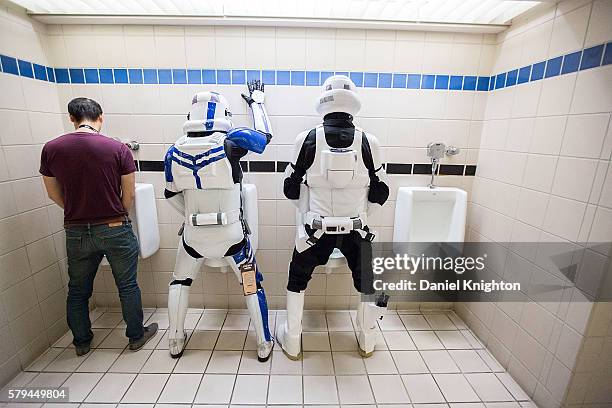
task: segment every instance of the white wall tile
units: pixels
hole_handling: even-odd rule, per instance
[[[594,160],[580,159],[561,157],[558,161],[552,189],[552,194],[581,201],[587,201],[591,190],[592,184],[590,181],[594,179],[598,161]]]
[[[573,241],[577,240],[578,235],[586,206],[586,204],[576,201],[554,196],[551,196],[543,226],[544,230],[568,240]],[[559,220],[564,220],[564,222],[559,222]]]
[[[612,15],[612,4],[606,0],[597,0],[593,2],[588,28],[586,35],[585,46],[587,47],[599,44],[610,40],[611,36],[610,27],[610,15]]]
[[[533,134],[530,145],[529,152],[531,153],[550,154],[559,154],[562,144],[563,136],[567,118],[566,116],[551,116],[549,117],[539,117],[535,118]]]
[[[561,150],[561,155],[592,158],[598,158],[602,151],[602,147],[608,125],[610,116],[607,112],[606,114],[586,115],[569,115]]]
[[[591,10],[591,3],[572,11],[561,15],[555,18],[551,38],[550,46],[548,53],[548,57],[554,57],[580,49],[583,45]]]
[[[536,227],[540,227],[544,221],[546,215],[546,211],[549,199],[548,195],[531,190],[526,189],[522,189],[520,193],[517,211],[517,219],[528,224]]]
[[[570,113],[589,113],[610,112],[612,109],[612,95],[607,91],[612,80],[612,66],[608,65],[603,67],[579,72],[577,78]]]
[[[522,186],[543,192],[550,192],[555,173],[557,162],[557,157],[545,155],[528,154]]]
[[[576,74],[566,74],[568,75],[559,76],[552,78],[543,81],[542,89],[537,113],[540,116],[561,115],[566,114],[569,112],[572,95],[573,87],[576,78]]]
[[[336,70],[346,70],[353,69],[357,70],[364,69],[365,65],[365,40],[361,39],[345,39],[338,35],[336,42],[335,64]]]
[[[284,69],[304,70],[306,66],[306,38],[290,38],[276,37],[276,63],[279,68]]]
[[[408,73],[413,72],[422,72],[422,67],[424,47],[424,42],[418,41],[398,41],[395,44],[394,55],[393,53],[394,64],[393,71],[406,72]]]
[[[512,117],[528,117],[535,116],[538,108],[539,98],[542,87],[542,81],[538,81],[536,82],[530,82],[516,88],[512,108]]]

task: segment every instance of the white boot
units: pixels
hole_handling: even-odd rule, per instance
[[[359,302],[356,322],[358,333],[358,338],[359,352],[361,356],[366,358],[371,356],[378,340],[379,332],[377,324],[377,321],[382,319],[387,307],[381,307],[372,302]]]
[[[304,292],[299,293],[287,291],[287,316],[285,324],[277,325],[276,337],[286,356],[292,360],[298,360],[302,358],[301,347],[302,321],[304,302]]]
[[[267,361],[271,355],[274,344],[274,340],[270,334],[268,322],[268,312],[264,289],[258,289],[257,293],[245,297],[247,308],[248,308],[256,335],[258,360],[261,362]]]
[[[188,307],[189,291],[190,287],[185,285],[177,284],[170,284],[169,289],[168,305],[169,321],[168,335],[169,343],[169,350],[172,358],[179,358],[183,353],[185,345],[186,334],[184,328],[185,319]]]

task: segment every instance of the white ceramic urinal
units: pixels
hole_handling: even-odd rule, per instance
[[[257,250],[258,246],[258,215],[257,192],[257,187],[253,184],[242,184],[243,215],[249,226],[251,233],[249,237],[254,254]],[[205,259],[204,264],[211,267],[223,267],[221,268],[229,267],[229,265],[225,259],[219,258],[221,259]]]
[[[396,203],[393,242],[464,242],[467,205],[467,193],[462,189],[447,187],[399,187]]]
[[[158,222],[154,188],[152,184],[142,183],[136,183],[135,188],[135,193],[134,208],[128,212],[129,214],[134,232],[138,239],[139,247],[139,257],[142,259],[147,258],[154,254],[160,248],[160,236]],[[105,256],[102,261],[102,265],[109,265],[108,261]]]
[[[152,184],[140,183],[136,183],[134,209],[130,213],[134,230],[138,238],[139,244],[139,254],[142,259],[147,258],[154,254],[160,248],[160,236],[158,222],[154,188]]]

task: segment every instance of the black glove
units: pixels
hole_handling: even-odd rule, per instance
[[[249,95],[241,94],[242,97],[247,103],[250,106],[254,101],[252,97],[253,92],[257,90],[258,91],[264,92],[264,88],[265,84],[262,81],[258,80],[252,80],[254,81],[247,82],[248,92],[249,90]]]

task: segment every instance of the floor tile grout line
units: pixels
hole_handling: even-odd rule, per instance
[[[205,366],[199,383],[193,398],[192,404],[195,404],[200,389],[204,380],[204,376],[206,375],[207,371],[218,341],[220,337],[222,329],[228,314],[226,310],[224,317],[223,322],[220,327],[218,332],[209,358]],[[197,328],[198,324],[205,317],[203,312],[195,327],[185,347],[187,347],[189,341],[191,341],[193,334]],[[231,395],[230,398],[231,401]]]
[[[269,364],[267,378],[268,378],[267,382],[266,397],[266,404],[268,403],[270,391],[271,369],[272,365],[272,361],[275,357],[274,352],[274,347],[276,344],[276,340],[274,345],[272,349],[270,358],[272,359]],[[276,334],[276,329],[278,322],[278,313],[274,313],[274,331]],[[248,332],[247,335],[248,337]]]
[[[84,398],[82,402],[84,404],[89,396],[106,375],[108,374],[110,369],[114,363],[118,358],[127,348],[126,345],[121,351],[118,356],[102,375],[99,380],[96,384],[88,393]],[[125,395],[131,387],[133,383],[139,374],[135,374],[134,377],[119,399],[119,401],[115,404],[118,404],[123,399]],[[120,322],[113,328],[112,328],[102,341],[104,341],[120,323]],[[100,319],[106,312],[102,313],[96,320],[96,321]],[[100,345],[103,343],[101,341]]]
[[[387,339],[384,335],[383,330],[379,327],[381,335],[387,347],[387,350],[392,361],[394,365],[401,384],[409,403],[412,403],[412,400],[408,392],[406,385],[403,380],[398,366],[394,358],[388,343]],[[405,331],[408,333],[408,330],[396,310],[395,316],[397,316]],[[374,393],[374,399],[378,405],[378,402]],[[416,344],[415,347],[416,349]]]

